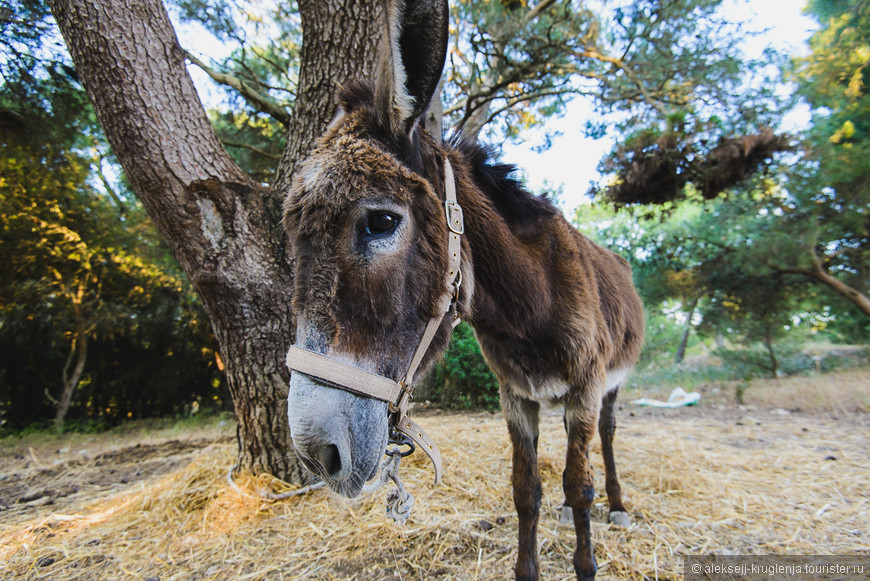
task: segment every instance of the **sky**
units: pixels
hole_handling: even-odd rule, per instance
[[[612,138],[592,139],[585,137],[582,132],[585,122],[594,114],[588,102],[577,99],[568,105],[565,115],[548,121],[548,127],[537,131],[526,131],[523,143],[503,145],[503,161],[520,166],[530,190],[541,193],[545,188],[561,190],[558,202],[563,212],[570,215],[576,206],[591,201],[585,194],[591,183],[600,181],[602,177],[595,167],[612,146]],[[748,38],[743,47],[749,57],[758,57],[767,45],[789,54],[808,53],[807,40],[817,26],[815,22],[801,13],[806,0],[726,0],[725,13],[732,16],[735,21],[748,23],[748,30],[767,32],[759,36]],[[177,28],[182,45],[193,52],[214,57],[226,53],[226,48],[209,34],[193,26],[182,26]],[[223,96],[215,89],[213,83],[198,67],[188,67],[206,108],[217,106]],[[787,122],[783,130],[791,130],[806,124],[809,119],[809,112],[798,110]],[[552,147],[539,153],[534,150],[540,145],[547,130],[561,132],[552,141]]]

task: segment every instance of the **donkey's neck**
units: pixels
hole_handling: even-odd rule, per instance
[[[462,266],[472,268],[474,285],[470,311],[465,317],[478,331],[493,335],[520,337],[534,336],[536,331],[549,320],[552,312],[555,289],[554,284],[542,265],[549,264],[552,250],[549,237],[541,234],[558,223],[558,211],[547,202],[533,196],[508,179],[489,183],[474,171],[459,178],[458,197],[464,213],[465,235],[472,264]]]

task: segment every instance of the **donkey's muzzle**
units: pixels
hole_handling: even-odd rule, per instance
[[[365,482],[376,474],[387,443],[388,420],[386,403],[325,385],[304,373],[294,372],[291,377],[288,399],[288,416],[294,447],[300,460],[306,468],[320,478],[334,491],[344,496],[354,497],[359,494]]]

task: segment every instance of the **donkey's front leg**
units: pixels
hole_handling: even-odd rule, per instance
[[[567,404],[565,417],[567,426],[568,444],[566,466],[563,476],[563,486],[567,504],[572,508],[577,541],[573,562],[578,581],[590,581],[594,579],[597,569],[591,537],[590,518],[590,507],[595,498],[593,476],[588,457],[588,449],[598,421],[600,400],[597,394],[584,393],[579,394]]]
[[[501,392],[501,400],[513,448],[512,465],[512,482],[514,501],[519,520],[519,546],[515,572],[517,581],[531,581],[539,579],[540,571],[536,535],[536,531],[541,498],[541,482],[537,461],[538,425],[540,405],[536,402],[517,397],[507,388],[503,386]]]

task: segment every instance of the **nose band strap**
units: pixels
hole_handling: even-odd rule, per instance
[[[288,368],[317,378],[338,388],[392,404],[396,403],[403,391],[400,383],[382,376],[371,373],[321,354],[292,345],[287,353],[286,362]]]
[[[290,370],[314,377],[336,388],[389,403],[392,426],[408,437],[429,456],[435,468],[435,485],[439,484],[442,477],[442,464],[440,452],[434,442],[419,425],[408,417],[408,408],[415,374],[446,314],[453,314],[453,327],[459,320],[457,304],[460,284],[462,280],[460,268],[461,236],[465,231],[462,210],[457,202],[455,180],[451,165],[445,156],[444,162],[445,184],[445,217],[448,228],[448,271],[445,277],[445,290],[438,300],[437,314],[427,324],[419,344],[412,357],[407,371],[402,381],[395,381],[386,377],[371,373],[325,355],[292,345],[287,353],[286,364]]]
[[[435,471],[435,485],[439,484],[442,477],[442,464],[440,452],[434,442],[423,429],[407,415],[407,405],[396,405],[400,402],[406,402],[410,396],[410,389],[402,382],[397,382],[386,377],[374,374],[321,354],[292,345],[287,353],[286,362],[288,369],[314,377],[333,387],[388,403],[391,410],[399,410],[398,417],[394,423],[395,429],[409,437],[432,461]]]

